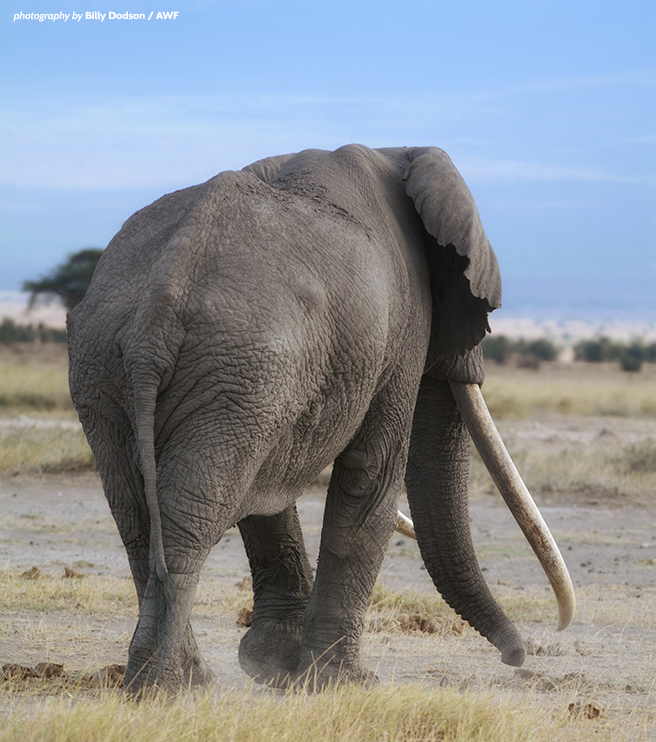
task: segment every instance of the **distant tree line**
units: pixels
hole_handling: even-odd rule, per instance
[[[619,361],[624,371],[639,371],[643,362],[656,363],[656,343],[647,344],[637,341],[626,344],[603,337],[602,338],[582,341],[574,346],[574,360],[595,363],[607,361]],[[555,361],[558,355],[558,349],[555,344],[544,338],[528,341],[523,339],[513,340],[504,335],[488,335],[482,343],[484,357],[499,364],[507,364],[513,359],[519,366],[537,368],[542,361]],[[4,318],[0,324],[0,345],[10,345],[17,343],[46,342],[61,343],[66,342],[66,330],[49,328],[41,323],[24,325],[19,324],[8,318]]]
[[[29,308],[33,307],[37,300],[42,296],[49,300],[57,297],[68,310],[73,309],[84,297],[103,250],[99,248],[86,248],[68,255],[67,259],[38,281],[24,281],[22,290],[30,293]],[[602,337],[597,339],[583,341],[574,346],[575,360],[590,362],[619,361],[625,371],[639,371],[643,362],[656,363],[656,342],[648,345],[635,341],[628,345]],[[513,357],[519,366],[537,368],[542,361],[555,361],[559,349],[550,341],[544,338],[528,341],[523,339],[513,340],[504,335],[488,335],[482,343],[484,357],[503,365]],[[10,345],[19,342],[66,342],[66,331],[47,328],[43,324],[20,326],[6,317],[0,325],[0,344]]]
[[[582,341],[574,346],[574,360],[595,363],[607,361],[619,361],[624,371],[639,371],[643,362],[656,363],[656,343],[645,344],[637,340],[627,344],[612,340],[606,337]],[[522,339],[512,340],[504,335],[489,335],[482,341],[482,347],[485,358],[492,360],[499,364],[504,364],[515,358],[519,366],[537,367],[541,361],[552,361],[557,358],[558,348],[550,341],[546,339],[527,341]]]
[[[67,256],[66,260],[58,265],[46,275],[35,281],[23,281],[22,291],[31,293],[27,309],[32,309],[40,298],[45,298],[46,302],[57,298],[69,312],[84,298],[93,274],[103,252],[102,248],[85,248]],[[24,325],[18,324],[9,318],[4,318],[0,324],[0,345],[11,345],[15,343],[45,342],[66,343],[66,330],[49,328],[41,323],[35,326],[31,324]]]
[[[590,362],[619,361],[623,369],[627,371],[639,371],[643,362],[656,363],[656,342],[646,345],[640,341],[634,341],[627,345],[610,339],[605,336],[596,340],[583,341],[575,346],[575,359]]]
[[[66,330],[49,328],[41,323],[35,326],[33,324],[23,325],[15,323],[11,318],[4,318],[0,324],[0,344],[11,345],[17,343],[45,342],[66,343]]]

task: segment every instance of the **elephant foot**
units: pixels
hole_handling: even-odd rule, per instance
[[[126,671],[125,686],[126,692],[131,695],[139,696],[151,690],[175,693],[181,690],[190,689],[198,689],[208,684],[214,679],[214,675],[200,653],[196,652],[193,657],[187,658],[176,667],[163,667],[155,661],[151,661],[143,663],[131,657]]]
[[[181,690],[190,689],[198,689],[208,684],[214,679],[214,675],[201,655],[197,653],[194,657],[183,662],[177,667],[164,667],[155,661],[143,662],[130,658],[126,672],[125,681],[125,689],[128,694],[138,696],[151,690],[176,693]]]
[[[192,658],[190,663],[183,667],[183,681],[185,686],[191,688],[198,688],[210,684],[214,679],[214,675],[204,659],[197,650]]]
[[[291,678],[297,669],[300,653],[302,626],[298,623],[284,623],[273,621],[263,621],[251,627],[241,639],[239,647],[239,661],[241,669],[256,682],[277,688],[284,689],[289,687]]]
[[[316,693],[348,683],[356,683],[368,688],[374,687],[379,682],[375,673],[366,669],[358,662],[351,664],[331,662],[322,665],[320,661],[315,661],[312,665],[302,672],[296,674],[293,679],[293,685],[295,689],[311,693]]]
[[[136,633],[131,646],[125,681],[125,689],[130,695],[139,696],[151,690],[159,690],[167,692],[175,692],[186,689],[195,689],[208,684],[214,679],[213,673],[200,653],[190,624],[188,622],[180,643],[175,651],[164,656],[155,648],[151,635],[146,636],[148,641],[139,642]]]

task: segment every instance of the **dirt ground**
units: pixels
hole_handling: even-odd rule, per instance
[[[598,499],[590,492],[576,501],[556,493],[548,499],[536,499],[563,553],[577,591],[578,609],[572,626],[561,634],[555,633],[556,609],[546,578],[500,498],[479,494],[471,501],[471,522],[473,537],[484,573],[501,604],[520,610],[522,603],[552,601],[550,622],[516,621],[529,649],[525,666],[519,670],[500,664],[498,651],[470,629],[462,635],[366,630],[363,641],[363,660],[386,683],[420,683],[434,688],[451,685],[461,688],[490,687],[500,694],[529,696],[548,713],[575,704],[607,718],[625,720],[626,739],[656,739],[656,509],[642,505]],[[89,581],[101,576],[129,577],[128,563],[95,474],[71,476],[25,477],[0,480],[0,567],[23,571],[37,566],[45,573],[63,575],[66,565],[81,570]],[[61,663],[69,670],[96,668],[126,660],[129,641],[136,622],[135,614],[104,616],[86,614],[72,607],[63,611],[4,611],[0,613],[0,665],[11,663],[32,666],[44,661]],[[499,426],[503,436],[522,440],[523,446],[586,451],[609,436],[622,445],[656,434],[654,420],[546,415],[539,419],[504,422]],[[243,688],[250,684],[237,663],[237,646],[244,629],[236,625],[236,615],[204,613],[193,622],[200,647],[223,687]],[[379,578],[383,585],[396,591],[425,593],[434,592],[414,541],[394,534]],[[250,573],[238,532],[233,528],[211,552],[201,579],[221,582],[231,588]],[[311,560],[317,556],[325,492],[314,486],[297,503]]]

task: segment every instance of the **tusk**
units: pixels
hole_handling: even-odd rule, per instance
[[[478,385],[449,382],[456,402],[478,451],[493,480],[540,562],[553,588],[558,605],[559,617],[557,630],[561,631],[570,624],[574,614],[576,602],[573,586],[565,562],[551,533],[516,468],[495,426]]]
[[[410,538],[416,540],[416,537],[412,520],[399,511],[397,511],[397,522],[395,530],[405,536]]]

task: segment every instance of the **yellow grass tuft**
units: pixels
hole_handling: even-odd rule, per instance
[[[527,451],[511,439],[506,440],[509,451],[529,490],[535,495],[548,497],[570,493],[594,502],[608,500],[617,504],[632,502],[643,505],[656,504],[656,438],[648,438],[639,443],[627,445],[617,450],[609,450],[603,447],[589,447],[582,456],[580,450],[573,448],[556,451]],[[473,448],[470,475],[473,491],[492,493],[496,491],[489,474],[474,448]]]
[[[298,742],[368,742],[383,740],[411,742],[468,742],[476,740],[502,740],[506,742],[543,741],[561,738],[573,742],[586,739],[605,740],[618,739],[618,724],[602,720],[590,721],[582,715],[570,714],[566,706],[547,719],[530,702],[503,700],[485,691],[462,693],[449,688],[430,690],[415,686],[382,687],[370,690],[349,686],[315,696],[289,693],[283,696],[264,690],[239,692],[219,691],[212,693],[183,695],[173,700],[158,695],[137,704],[114,692],[106,692],[100,700],[60,697],[32,703],[15,700],[9,712],[0,722],[0,738],[5,742],[115,742],[188,740],[192,742],[258,742],[262,740]],[[566,737],[556,737],[566,730]]]
[[[33,473],[50,473],[79,472],[94,469],[95,465],[92,454],[81,429],[27,427],[21,427],[0,429],[0,473],[10,475]]]
[[[124,578],[87,576],[82,579],[66,579],[62,568],[61,576],[41,574],[35,579],[26,579],[19,570],[0,570],[0,610],[43,611],[75,610],[83,613],[106,615],[122,615],[126,613],[137,613],[137,598],[132,580]]]
[[[626,374],[622,376],[596,376],[590,373],[569,374],[563,379],[546,378],[539,373],[532,374],[504,373],[493,369],[482,388],[484,397],[493,417],[499,419],[506,417],[526,418],[533,414],[550,412],[567,415],[591,415],[631,417],[656,417],[656,386],[652,377],[637,380]]]
[[[0,410],[10,413],[21,412],[48,411],[73,411],[73,405],[69,392],[67,370],[60,365],[22,365],[3,363],[0,366]]]

